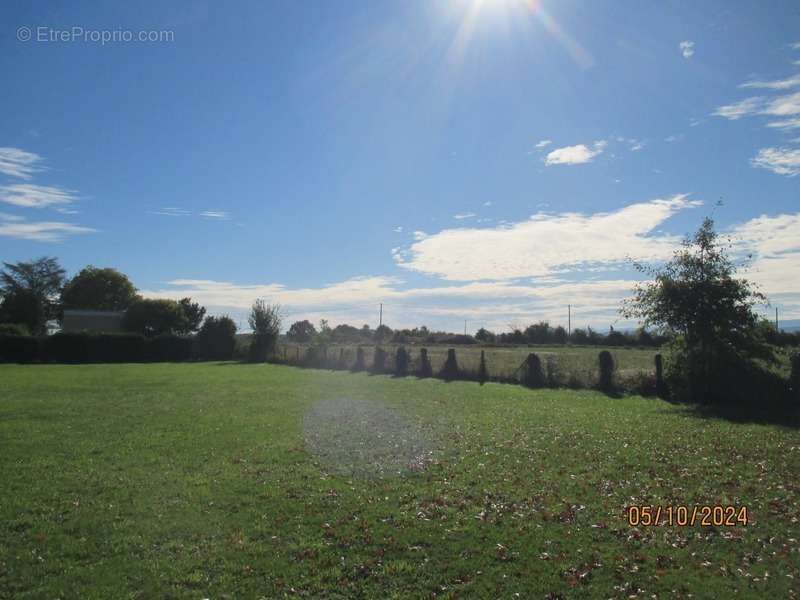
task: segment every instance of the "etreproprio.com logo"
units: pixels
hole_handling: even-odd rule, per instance
[[[21,42],[54,43],[72,43],[76,42],[91,43],[98,43],[102,45],[113,43],[149,43],[174,42],[174,30],[140,30],[136,31],[124,29],[89,29],[79,26],[75,26],[68,28],[58,28],[46,26],[38,26],[34,27],[22,26],[17,28],[16,34],[17,40]]]

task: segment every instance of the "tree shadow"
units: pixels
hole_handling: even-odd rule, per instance
[[[794,407],[786,406],[751,406],[739,404],[722,405],[718,404],[687,404],[673,403],[678,407],[677,414],[690,418],[711,419],[717,419],[739,424],[775,425],[793,429],[800,429],[800,410]],[[668,411],[674,415],[674,411]]]

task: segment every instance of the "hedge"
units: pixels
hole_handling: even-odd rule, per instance
[[[181,362],[196,358],[193,338],[166,335],[150,338],[137,334],[98,334],[61,332],[53,335],[39,338],[27,336],[5,335],[0,334],[0,362],[28,363],[33,362],[77,363],[162,362]]]

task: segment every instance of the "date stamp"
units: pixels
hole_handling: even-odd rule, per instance
[[[633,527],[667,526],[690,527],[696,526],[705,527],[727,527],[746,526],[749,522],[749,511],[747,506],[721,505],[631,505],[626,510],[626,516],[629,525]]]

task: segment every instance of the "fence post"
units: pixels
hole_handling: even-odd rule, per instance
[[[656,375],[656,392],[657,396],[663,398],[666,396],[666,392],[665,385],[663,377],[663,358],[660,353],[655,355],[654,359],[655,363]]]
[[[536,353],[530,353],[523,364],[523,371],[521,381],[522,385],[533,388],[545,387],[546,380],[541,360]]]
[[[450,348],[447,352],[447,358],[439,376],[446,380],[452,380],[457,378],[459,374],[459,369],[456,357],[455,349]]]
[[[600,352],[598,357],[599,361],[599,388],[604,391],[609,392],[613,390],[614,386],[614,371],[615,367],[613,357],[609,351],[605,350]]]
[[[488,377],[488,372],[485,359],[485,354],[484,350],[481,350],[480,362],[478,372],[478,379],[480,384],[483,385],[487,381]]]
[[[430,360],[428,356],[428,352],[426,348],[422,348],[420,351],[420,359],[419,376],[425,378],[432,376],[432,368]]]
[[[395,375],[399,377],[405,377],[408,372],[408,354],[404,347],[400,346],[396,351],[395,364]]]

